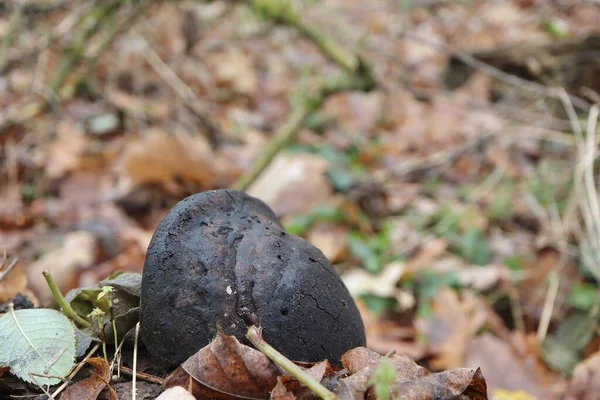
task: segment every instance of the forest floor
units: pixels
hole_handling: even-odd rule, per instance
[[[40,306],[53,298],[41,271],[50,270],[62,292],[94,284],[118,270],[141,272],[148,243],[158,222],[176,202],[193,193],[216,188],[239,187],[270,204],[288,231],[308,239],[330,259],[357,300],[366,326],[368,347],[383,354],[393,349],[435,372],[465,366],[481,366],[492,399],[600,398],[600,335],[598,330],[600,262],[600,212],[597,193],[597,108],[600,98],[600,5],[584,0],[444,1],[393,1],[313,0],[293,1],[303,20],[334,45],[329,54],[288,23],[276,24],[242,4],[224,1],[128,2],[82,21],[96,2],[27,0],[0,3],[0,250],[20,261],[0,282],[0,305],[22,292]],[[370,67],[374,82],[368,91],[345,90],[323,97],[315,109],[303,110],[308,98],[359,58]],[[281,146],[273,145],[272,137],[286,137]],[[254,169],[260,159],[267,164],[263,172]],[[280,127],[296,127],[285,136]]]

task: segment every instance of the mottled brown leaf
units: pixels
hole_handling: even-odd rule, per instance
[[[487,398],[487,392],[485,380],[479,369],[459,368],[439,373],[431,374],[424,368],[416,364],[414,360],[407,356],[399,354],[392,354],[389,359],[396,369],[396,379],[391,388],[392,398],[413,399],[417,400],[470,399],[482,400]],[[374,394],[370,389],[368,383],[376,369],[382,356],[375,352],[366,348],[358,347],[347,352],[342,356],[342,361],[345,368],[353,374],[348,377],[340,380],[338,387],[336,391],[341,400],[358,399],[363,399],[366,394],[368,398],[374,398]]]
[[[402,398],[408,400],[468,400],[487,400],[487,389],[485,380],[479,368],[474,369],[468,368],[458,368],[438,373],[432,374],[415,380],[407,381],[400,380],[391,389],[391,394],[392,398]]]
[[[265,355],[250,347],[240,344],[235,337],[222,334],[218,334],[214,340],[183,363],[181,367],[183,371],[177,371],[172,374],[165,386],[170,387],[178,385],[186,387],[196,398],[243,399],[268,399],[271,391],[277,383],[277,377],[282,374],[279,370]],[[186,380],[184,372],[194,379]]]
[[[95,400],[104,388],[108,386],[109,396],[110,400],[116,400],[117,396],[113,389],[109,386],[110,376],[110,368],[107,362],[103,358],[95,357],[87,360],[87,363],[91,365],[93,369],[90,376],[87,378],[75,383],[67,388],[62,395],[60,400]]]

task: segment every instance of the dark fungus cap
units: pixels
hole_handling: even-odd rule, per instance
[[[298,361],[320,361],[326,359],[339,366],[342,354],[352,348],[365,345],[365,334],[362,320],[354,302],[339,276],[321,251],[302,239],[286,233],[270,208],[261,201],[242,192],[229,190],[215,190],[189,196],[173,207],[156,229],[147,252],[142,279],[141,336],[149,352],[161,365],[169,367],[180,364],[212,340],[218,329],[243,341],[249,319],[262,326],[264,339],[290,359]]]

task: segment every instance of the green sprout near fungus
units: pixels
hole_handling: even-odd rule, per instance
[[[99,300],[105,297],[107,301],[111,315],[112,326],[113,330],[114,337],[115,355],[116,356],[118,349],[118,341],[116,325],[115,319],[112,313],[113,302],[112,301],[112,293],[114,292],[114,288],[111,286],[103,286],[102,291],[98,294],[97,299]]]
[[[100,337],[101,335],[102,343],[104,359],[108,362],[108,360],[106,348],[106,343],[103,336],[103,329],[102,318],[105,314],[105,312],[99,308],[97,307],[93,309],[93,311],[88,314],[87,317],[93,320],[94,319],[97,321],[99,332]]]

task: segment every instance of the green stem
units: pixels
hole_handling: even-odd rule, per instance
[[[304,124],[307,118],[321,106],[328,96],[345,91],[359,90],[366,91],[371,90],[375,84],[370,75],[363,76],[354,74],[343,73],[321,84],[320,90],[313,94],[304,94],[305,98],[295,107],[285,123],[281,126],[247,172],[242,175],[230,188],[242,191],[247,190],[280,151],[294,141],[298,132]]]
[[[302,106],[293,111],[286,122],[279,129],[275,135],[268,144],[248,171],[243,175],[232,185],[232,189],[243,191],[247,190],[248,188],[264,170],[281,149],[285,147],[294,140],[296,134],[303,124],[306,119],[310,114],[312,110],[305,106]]]
[[[296,29],[304,36],[315,44],[325,56],[351,73],[357,72],[360,62],[358,57],[353,54],[346,51],[344,47],[332,40],[313,26],[304,21],[298,13],[290,0],[251,0],[250,5],[254,11],[278,23],[290,26]]]
[[[66,301],[49,271],[45,270],[43,274],[48,285],[56,301],[59,306],[68,317],[80,325],[86,327],[90,327],[90,323],[79,315],[71,308],[70,304]]]
[[[308,388],[319,397],[325,400],[337,400],[338,398],[336,394],[332,393],[302,369],[280,353],[262,338],[261,328],[254,326],[250,326],[246,334],[246,336],[253,345],[275,363]]]
[[[104,358],[108,365],[108,359],[107,355],[106,342],[104,335],[103,326],[100,315],[97,318],[99,332],[101,332],[102,338],[101,336],[102,342],[103,354]]]

